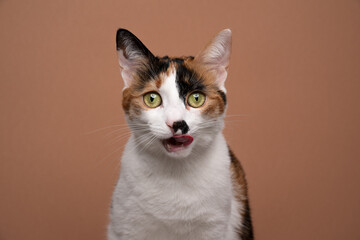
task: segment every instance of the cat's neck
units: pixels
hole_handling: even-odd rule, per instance
[[[207,148],[198,149],[185,158],[174,158],[158,152],[156,154],[151,151],[142,151],[136,148],[136,140],[134,136],[131,136],[124,152],[123,163],[124,168],[129,167],[135,171],[144,172],[141,174],[151,174],[173,176],[186,174],[187,175],[192,172],[198,174],[208,168],[227,168],[229,163],[228,158],[228,150],[227,145],[222,133],[220,132],[214,136],[213,140]]]

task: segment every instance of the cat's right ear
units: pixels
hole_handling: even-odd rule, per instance
[[[129,87],[137,71],[138,70],[147,66],[149,62],[154,56],[138,38],[133,34],[129,31],[125,29],[118,29],[116,36],[116,47],[118,55],[118,60],[120,67],[121,75],[124,81],[125,88]]]

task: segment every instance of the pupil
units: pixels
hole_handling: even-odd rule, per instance
[[[155,98],[155,94],[151,94],[150,97],[150,101],[153,102]]]
[[[197,101],[199,100],[199,94],[195,94],[193,95],[195,99],[195,101]]]

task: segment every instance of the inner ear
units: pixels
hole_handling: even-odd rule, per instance
[[[216,35],[212,41],[206,46],[204,50],[199,53],[195,58],[196,62],[202,66],[206,71],[213,71],[216,77],[216,81],[220,88],[224,88],[224,83],[227,77],[227,69],[229,64],[231,49],[231,43],[232,39],[231,38],[232,34],[230,29],[225,29]]]
[[[148,66],[149,62],[155,58],[154,56],[140,40],[133,34],[129,31],[125,29],[118,29],[116,36],[116,45],[118,56],[118,60],[120,67],[121,74],[125,84],[125,88],[129,86],[133,80],[136,72],[140,69]]]

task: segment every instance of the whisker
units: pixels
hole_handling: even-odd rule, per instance
[[[224,118],[231,117],[237,117],[248,116],[251,114],[233,114],[231,115],[225,115]]]
[[[120,126],[124,126],[127,124],[115,124],[117,125],[112,125],[105,127],[100,128],[92,131],[90,131],[86,133],[83,133],[86,135],[91,134],[104,130],[111,128],[120,127]]]
[[[113,151],[112,151],[100,160],[96,166],[94,167],[97,168],[101,165],[101,164],[105,162],[105,160],[106,160],[112,155],[120,150],[122,150],[123,146],[121,146],[117,148]]]
[[[153,142],[156,138],[156,136],[154,136],[150,137],[150,140],[144,145],[142,149],[139,150],[139,152],[145,151]]]
[[[132,134],[130,131],[129,133],[116,137],[108,141],[110,142],[106,143],[106,146],[114,145],[124,140],[128,139],[131,135]]]
[[[143,135],[138,138],[136,144],[135,142],[135,146],[133,146],[133,148],[128,151],[131,151],[132,152],[138,148],[138,147],[149,139],[150,136],[151,138],[151,133],[146,133],[148,134]]]

